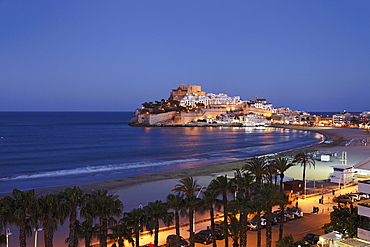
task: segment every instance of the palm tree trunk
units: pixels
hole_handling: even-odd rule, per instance
[[[48,241],[48,236],[47,238],[48,234],[48,230],[44,230],[43,232],[44,246],[44,247],[48,247],[48,243],[47,245]],[[43,223],[43,228],[45,228],[44,224]]]
[[[107,225],[108,225],[107,218],[102,218],[101,221],[101,247],[107,247],[107,230],[108,232]]]
[[[282,240],[283,236],[284,220],[284,205],[280,205],[281,212],[280,213],[279,231],[279,240]],[[283,194],[284,174],[285,173],[281,173],[280,176],[280,190]]]
[[[304,162],[303,167],[303,192],[305,197],[306,187],[305,189],[306,183],[305,184],[306,174],[306,165]]]
[[[135,226],[135,241],[136,239],[135,244],[135,246],[138,247],[140,246],[139,242],[140,238],[140,230],[139,225],[137,226]]]
[[[211,226],[211,230],[213,241],[212,243],[213,247],[217,247],[216,238],[215,227],[214,216],[214,212],[212,204],[210,207],[210,216]]]
[[[194,247],[194,230],[193,226],[194,220],[194,211],[195,210],[191,209],[189,211],[189,223],[190,237],[189,241],[190,243],[190,247]]]
[[[258,216],[257,229],[257,247],[261,247],[261,221],[259,217]],[[260,210],[258,213],[257,211],[258,215],[262,215],[261,214]]]
[[[225,191],[223,194],[223,205],[224,209],[223,207],[224,213],[224,227],[225,231],[224,229],[225,241],[225,247],[228,247],[229,242],[228,235],[228,225],[227,208],[227,194]]]
[[[246,216],[247,218],[246,214],[241,212],[240,215],[240,247],[246,247],[247,238],[246,223]]]
[[[155,231],[154,242],[154,246],[157,247],[158,247],[158,244],[159,240],[158,242],[159,236],[159,222],[157,219],[155,226]]]
[[[53,242],[54,232],[52,231],[48,231],[45,233],[47,236],[47,241],[46,246],[49,247],[53,247]]]
[[[25,219],[26,221],[26,216],[24,216],[24,220],[22,221],[20,226],[19,229],[19,237],[20,247],[26,247],[27,243],[26,238],[26,224]]]
[[[76,245],[76,223],[77,213],[76,208],[73,208],[71,211],[69,222],[69,234],[68,243],[68,247],[75,247]]]
[[[280,213],[279,231],[279,240],[282,240],[283,236],[284,222],[284,206],[282,205],[280,205],[281,212]]]
[[[180,247],[180,225],[179,212],[177,211],[175,211],[175,220],[176,236],[176,246]]]
[[[271,247],[272,241],[272,220],[269,216],[267,219],[266,230],[266,245],[267,247]],[[269,213],[270,212],[273,210],[269,209]]]

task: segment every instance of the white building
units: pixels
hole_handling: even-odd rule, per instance
[[[330,178],[330,182],[334,183],[338,183],[340,185],[344,185],[351,182],[353,179],[353,168],[352,166],[340,165],[334,165],[333,167],[332,165],[334,171],[333,174]]]
[[[226,94],[222,93],[218,94],[208,93],[206,95],[188,94],[187,94],[181,99],[180,104],[181,106],[186,107],[188,106],[193,107],[197,105],[198,104],[203,104],[204,106],[215,105],[219,105],[238,104],[242,104],[244,101],[240,99],[240,96],[237,96],[231,97]]]
[[[358,206],[358,215],[364,216],[365,217],[370,218],[370,205],[366,203],[359,203]],[[358,192],[370,193],[370,180],[359,180],[358,183]],[[358,228],[357,233],[357,237],[363,239],[370,241],[370,229],[366,228]],[[365,161],[360,162],[354,166],[357,169],[366,170],[370,171],[370,157],[364,160]]]

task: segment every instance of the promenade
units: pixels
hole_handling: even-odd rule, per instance
[[[304,214],[303,218],[298,220],[294,220],[288,223],[291,225],[285,227],[284,234],[292,234],[292,235],[296,241],[300,240],[308,233],[325,234],[321,228],[323,224],[318,227],[312,226],[311,231],[309,226],[307,226],[306,230],[298,230],[293,224],[304,224],[308,217],[310,217],[310,221],[316,221],[315,218],[318,218],[320,222],[324,221],[325,223],[329,222],[329,215],[336,203],[333,202],[333,198],[336,196],[353,192],[357,192],[357,185],[345,186],[339,189],[338,185],[328,182],[324,182],[324,194],[316,190],[317,192],[312,194],[308,194],[305,198],[301,195],[298,199],[298,206]],[[207,214],[196,216],[195,232],[206,229],[211,226]],[[159,237],[159,245],[165,245],[167,236],[175,233],[174,227],[167,228],[162,228]],[[140,241],[140,245],[153,243],[153,236],[145,232],[141,236]],[[248,246],[252,247],[256,245],[255,238],[257,233],[249,231],[248,234]],[[186,224],[181,227],[181,234],[185,239],[189,238],[188,224]],[[278,238],[278,224],[273,227],[273,247]],[[262,238],[262,246],[265,246],[265,229],[263,229]],[[217,246],[223,246],[225,240],[217,240]],[[217,216],[218,220],[222,221],[223,217],[220,212]],[[318,207],[318,213],[313,213],[313,207]],[[296,200],[294,200],[290,207],[296,206]],[[308,187],[307,191],[313,191],[314,187]],[[319,203],[319,200],[324,197],[323,204]],[[206,246],[200,243],[196,243],[196,246]],[[230,237],[230,246],[232,246],[232,240]],[[317,182],[318,185],[321,186],[321,182]],[[314,183],[308,183],[309,186]],[[188,222],[186,218],[184,222]]]

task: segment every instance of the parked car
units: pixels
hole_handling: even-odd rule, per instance
[[[262,225],[266,226],[267,222],[267,218],[265,214],[264,216],[261,217],[261,225]],[[276,217],[274,214],[272,218],[272,224],[274,225],[278,223],[276,222],[278,222]]]
[[[341,195],[339,196],[334,198],[333,200],[334,202],[343,203],[352,203],[354,202],[354,198],[350,196],[346,195]]]
[[[286,217],[285,219],[286,221],[295,219],[295,216],[291,213],[287,211],[284,211],[284,216]],[[278,211],[275,211],[272,213],[280,215],[281,210],[276,210]]]
[[[209,232],[199,231],[201,232],[196,233],[194,236],[194,241],[199,243],[208,244],[212,243],[213,241],[211,233]]]
[[[257,223],[250,221],[248,221],[247,224],[247,230],[256,231],[257,229]]]
[[[320,235],[310,233],[308,234],[303,238],[305,242],[306,242],[312,245],[314,244],[318,244],[317,243],[319,240]]]
[[[356,193],[360,195],[359,196],[361,200],[365,199],[369,199],[370,197],[370,195],[367,193],[361,192]]]
[[[195,242],[199,242],[205,244],[207,244],[212,243],[213,239],[212,237],[212,233],[211,229],[206,229],[208,230],[204,230],[200,231],[194,235],[194,240]],[[215,230],[216,234],[215,238],[216,240],[220,240],[225,238],[225,236],[222,230],[216,228]]]
[[[291,214],[292,214],[296,217],[294,218],[299,218],[303,217],[303,212],[301,210],[294,208],[288,208],[287,211],[288,212]]]
[[[274,213],[275,215],[275,217],[278,223],[280,222],[280,213]],[[283,221],[285,222],[291,220],[289,218],[284,215]]]
[[[176,235],[168,235],[166,239],[166,243],[168,247],[174,247],[178,246],[176,244]],[[181,247],[184,247],[189,245],[187,241],[182,237],[180,236],[179,242]]]
[[[360,201],[360,195],[356,193],[349,193],[345,195],[353,197],[354,201]]]

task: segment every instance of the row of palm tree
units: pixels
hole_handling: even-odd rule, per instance
[[[225,247],[229,247],[229,232],[234,246],[247,247],[247,230],[246,223],[249,215],[255,215],[254,219],[257,223],[257,241],[256,246],[261,246],[261,222],[260,218],[263,213],[267,220],[266,231],[266,240],[267,246],[272,246],[272,206],[280,205],[282,215],[289,202],[283,191],[283,185],[284,173],[295,164],[301,164],[305,171],[307,164],[314,165],[306,152],[298,152],[292,160],[287,157],[279,156],[268,159],[261,157],[249,159],[241,170],[240,176],[230,179],[226,176],[220,176],[212,180],[206,188],[200,186],[194,178],[190,177],[180,180],[173,189],[174,194],[169,194],[164,202],[158,200],[143,207],[133,209],[129,212],[123,213],[123,205],[116,195],[109,194],[107,190],[101,189],[86,193],[77,187],[66,189],[58,194],[36,195],[34,190],[22,191],[15,189],[11,195],[0,199],[0,217],[3,223],[0,227],[4,227],[8,224],[13,224],[19,227],[19,246],[25,247],[27,238],[32,234],[32,229],[42,227],[44,231],[44,247],[52,247],[54,234],[58,227],[68,220],[69,224],[69,234],[65,241],[69,247],[78,246],[79,241],[83,240],[86,246],[91,246],[93,240],[98,240],[101,247],[106,247],[109,239],[116,242],[122,247],[125,239],[134,246],[139,247],[140,233],[145,229],[154,235],[154,245],[158,247],[158,241],[160,222],[166,225],[172,224],[174,219],[178,246],[180,237],[180,216],[185,216],[189,219],[190,247],[194,247],[194,219],[195,211],[202,213],[208,212],[212,234],[214,237],[216,228],[214,210],[223,210],[223,227],[225,235]],[[283,221],[280,221],[279,232],[279,239],[283,239]],[[216,241],[213,241],[213,247],[216,247]],[[281,178],[277,185],[277,177]],[[234,199],[229,199],[232,194]]]

